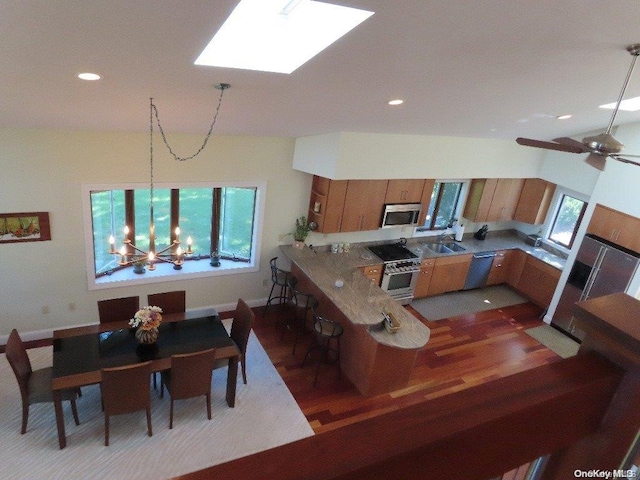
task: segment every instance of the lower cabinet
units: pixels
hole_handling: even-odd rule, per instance
[[[452,291],[461,290],[464,286],[466,278],[473,256],[472,254],[457,255],[436,258],[433,272],[428,289],[428,295],[435,295]]]
[[[435,262],[435,258],[430,258],[428,259],[423,259],[421,262],[421,266],[419,275],[415,290],[414,291],[414,298],[421,298],[425,297],[429,295],[429,289],[431,280],[434,270]]]
[[[374,265],[363,267],[361,269],[365,276],[369,278],[374,283],[379,286],[382,279],[383,267],[382,263],[378,265]]]
[[[558,269],[532,256],[528,255],[516,288],[532,302],[542,308],[548,308],[558,283],[561,273]]]
[[[505,283],[507,280],[507,276],[509,264],[509,260],[512,254],[512,250],[502,250],[496,251],[496,255],[493,260],[490,272],[487,281],[487,285],[495,285]]]

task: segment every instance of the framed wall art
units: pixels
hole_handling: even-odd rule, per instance
[[[0,243],[8,243],[51,240],[49,216],[48,212],[31,212],[27,213],[8,213],[0,214]]]

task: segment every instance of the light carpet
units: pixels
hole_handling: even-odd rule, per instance
[[[0,358],[0,436],[2,443],[0,450],[0,478],[39,480],[68,479],[166,479],[271,448],[313,435],[311,427],[252,331],[249,341],[247,355],[248,384],[244,385],[239,373],[235,408],[228,408],[225,398],[227,368],[214,370],[212,393],[212,419],[208,422],[204,397],[175,402],[174,429],[168,429],[170,397],[166,393],[163,400],[152,390],[152,410],[153,437],[147,437],[145,412],[111,417],[110,447],[104,447],[104,419],[100,406],[99,388],[95,386],[84,387],[78,406],[81,425],[75,427],[68,402],[64,404],[67,438],[67,448],[59,450],[53,404],[32,404],[27,433],[20,435],[21,411],[20,393],[13,373],[5,358]],[[28,350],[34,369],[50,365],[52,357],[51,346]]]
[[[541,326],[532,328],[525,330],[526,333],[548,348],[550,349],[563,358],[567,358],[576,355],[580,345],[575,341],[551,326],[546,324]]]
[[[411,303],[412,307],[428,320],[433,321],[484,311],[501,308],[526,302],[527,300],[512,289],[505,285],[498,285],[477,289],[446,293],[441,295],[415,300]]]

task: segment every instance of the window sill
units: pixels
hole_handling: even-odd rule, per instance
[[[253,263],[239,262],[222,259],[220,267],[211,267],[209,257],[198,260],[185,261],[181,270],[174,270],[173,264],[161,263],[156,265],[156,269],[151,271],[147,268],[144,274],[135,274],[132,267],[119,270],[110,275],[106,275],[96,279],[89,278],[89,290],[95,290],[173,281],[207,277],[230,275],[240,273],[256,272],[260,269]]]

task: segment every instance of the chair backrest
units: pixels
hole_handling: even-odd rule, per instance
[[[245,354],[248,340],[252,325],[255,319],[255,315],[251,309],[241,297],[238,301],[232,324],[230,336],[237,345],[243,355]]]
[[[172,399],[184,399],[207,394],[211,389],[212,374],[215,358],[215,348],[210,349],[188,354],[173,355],[171,358],[171,371],[170,392]]]
[[[174,291],[152,294],[147,295],[148,305],[161,307],[164,314],[177,313],[181,313],[186,311],[186,292],[183,290],[179,291]]]
[[[139,309],[139,296],[133,296],[131,297],[127,297],[103,300],[98,301],[98,306],[100,323],[106,323],[116,321],[125,321],[131,319]]]
[[[32,367],[27,353],[23,343],[16,329],[13,329],[10,333],[8,340],[5,347],[6,357],[16,377],[20,388],[21,394],[24,398],[28,398],[28,391],[27,387],[29,378],[32,372]]]
[[[115,415],[133,412],[144,409],[151,403],[150,390],[151,362],[145,362],[136,364],[118,367],[108,368],[101,369],[103,405],[104,403],[104,411],[106,415]]]
[[[340,323],[330,320],[319,315],[315,315],[315,320],[314,329],[317,334],[323,337],[336,337],[342,335],[343,329]]]

